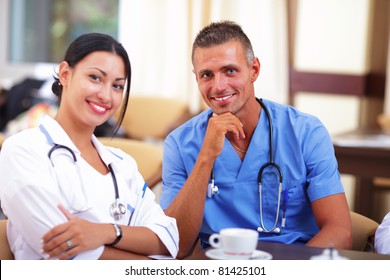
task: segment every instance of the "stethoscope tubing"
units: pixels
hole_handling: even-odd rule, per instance
[[[262,182],[262,176],[263,172],[266,167],[271,166],[275,167],[278,171],[279,177],[279,183],[283,183],[283,176],[282,171],[279,165],[274,162],[273,155],[273,125],[271,117],[269,111],[267,107],[264,103],[262,99],[258,99],[258,101],[265,112],[268,120],[269,132],[269,162],[265,163],[260,169],[258,175],[258,183],[261,184]]]
[[[259,194],[260,206],[260,220],[261,226],[258,230],[261,232],[270,233],[281,233],[281,230],[277,226],[279,218],[281,203],[281,196],[283,189],[283,176],[282,171],[279,165],[274,162],[273,153],[273,125],[271,117],[269,111],[267,107],[264,103],[262,99],[258,99],[258,101],[265,112],[268,120],[269,132],[269,160],[270,161],[261,166],[258,175]],[[278,195],[277,206],[274,225],[269,229],[265,228],[263,217],[263,205],[262,200],[263,202],[262,191],[262,179],[263,173],[266,168],[271,166],[275,167],[278,173],[279,177]],[[285,210],[282,214],[285,215]],[[286,204],[286,201],[282,202]],[[281,226],[284,228],[284,225]]]
[[[74,164],[76,167],[76,169],[81,185],[82,192],[85,199],[85,206],[84,206],[79,209],[74,208],[70,202],[69,204],[70,208],[75,212],[73,213],[77,213],[85,211],[89,209],[87,196],[83,180],[82,179],[80,168],[78,164],[77,158],[74,152],[68,147],[64,145],[57,144],[53,144],[55,145],[50,149],[48,153],[48,157],[51,162],[54,168],[54,164],[52,160],[52,156],[53,152],[60,149],[64,149],[69,152],[69,153],[72,157]],[[65,198],[67,194],[63,194]]]
[[[76,164],[77,160],[77,158],[74,152],[68,147],[64,145],[57,144],[53,144],[55,145],[49,150],[48,155],[48,156],[51,161],[51,157],[53,152],[59,149],[64,149],[68,151],[71,155],[73,159],[73,160]]]
[[[258,175],[258,186],[260,205],[260,221],[261,227],[257,228],[259,232],[272,233],[281,233],[285,226],[285,220],[286,208],[288,193],[284,190],[282,213],[282,230],[276,227],[279,219],[281,204],[283,188],[283,174],[281,169],[279,165],[274,162],[273,145],[273,125],[270,113],[267,107],[264,103],[262,99],[256,99],[264,110],[268,121],[269,133],[269,161],[262,165],[259,170]],[[273,167],[276,169],[279,176],[278,196],[277,207],[274,224],[271,229],[267,229],[264,224],[263,217],[263,210],[262,183],[263,171],[268,167]],[[215,179],[214,166],[211,171],[211,183],[209,183],[207,196],[210,198],[214,195],[218,193],[218,187],[214,183]],[[210,113],[210,118],[212,115]]]
[[[118,185],[115,173],[111,164],[111,162],[108,166],[109,171],[110,171],[114,187],[115,195],[115,200],[110,210],[115,219],[118,220],[126,213],[126,209],[124,205],[120,202],[119,191]],[[50,149],[48,153],[48,157],[52,163],[53,167],[55,165],[54,164],[52,160],[52,156],[53,152],[60,149],[64,149],[69,152],[76,166],[78,174],[81,184],[83,195],[85,197],[87,205],[87,196],[85,192],[85,188],[83,183],[76,156],[72,149],[64,145],[57,144],[53,144],[55,145]],[[70,206],[76,213],[79,212],[84,211],[89,208],[87,207],[83,207],[82,210],[74,209],[73,209],[71,205]]]
[[[111,162],[108,166],[108,167],[110,171],[114,186],[115,194],[115,200],[119,200],[119,192],[116,176],[112,167]]]

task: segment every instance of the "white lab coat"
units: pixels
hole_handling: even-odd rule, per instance
[[[384,218],[382,222],[377,229],[375,235],[375,250],[376,248],[377,253],[384,254],[390,254],[390,212],[388,212],[386,216]]]
[[[26,130],[8,138],[3,145],[0,155],[0,199],[3,212],[8,218],[7,233],[10,247],[16,259],[40,259],[44,257],[40,250],[42,236],[56,225],[66,222],[66,218],[58,209],[59,204],[63,205],[76,216],[97,223],[116,223],[121,225],[144,226],[156,233],[167,248],[174,259],[177,255],[178,249],[178,231],[175,219],[166,216],[159,205],[155,201],[155,196],[149,188],[145,187],[145,183],[137,168],[135,160],[124,152],[118,149],[106,147],[93,136],[92,140],[104,162],[112,165],[118,186],[120,200],[127,208],[126,214],[118,221],[113,218],[110,211],[110,206],[115,200],[115,190],[111,173],[103,176],[82,159],[78,150],[58,123],[50,117],[46,117],[40,127]],[[104,245],[92,250],[81,253],[74,259],[98,259],[103,251]],[[64,149],[56,149],[49,160],[48,153],[55,143],[69,147],[75,153],[80,174],[70,152]]]

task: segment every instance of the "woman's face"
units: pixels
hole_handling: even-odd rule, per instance
[[[77,63],[74,67],[70,67],[67,62],[62,62],[60,66],[59,78],[63,88],[59,113],[74,124],[79,124],[93,128],[103,123],[113,116],[121,104],[126,80],[126,76],[124,63],[121,57],[116,54],[103,51],[97,51],[88,55],[82,60]]]

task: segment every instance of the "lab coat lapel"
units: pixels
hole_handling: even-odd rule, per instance
[[[46,116],[43,120],[40,126],[41,131],[44,133],[49,143],[53,145],[56,144],[65,146],[69,148],[74,152],[76,156],[80,155],[80,152],[60,125],[52,117],[48,116]]]

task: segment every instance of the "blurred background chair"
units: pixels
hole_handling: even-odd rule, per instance
[[[0,260],[12,260],[15,258],[14,257],[9,247],[6,231],[7,225],[7,220],[0,220]]]
[[[0,150],[1,152],[1,148],[3,143],[5,139],[5,138],[4,134],[0,132]],[[0,219],[4,219],[5,218],[1,208],[0,209]],[[0,247],[0,251],[1,249],[3,247]]]
[[[362,251],[373,252],[375,251],[374,247],[375,233],[379,225],[378,223],[371,219],[355,212],[350,211],[352,224],[352,250]]]
[[[3,142],[4,142],[5,138],[5,137],[1,132],[0,135],[0,150]]]
[[[162,180],[162,155],[163,153],[162,148],[153,144],[138,140],[123,138],[119,138],[99,137],[99,139],[104,145],[118,148],[131,156],[136,160],[138,167],[139,171],[144,178],[144,179],[148,184],[149,188],[152,188]]]
[[[144,140],[149,138],[156,139],[164,139],[171,131],[190,118],[191,116],[188,104],[183,101],[167,98],[158,97],[152,96],[154,97],[134,96],[129,97],[129,101],[125,117],[122,124],[122,128],[127,138],[139,139]]]

